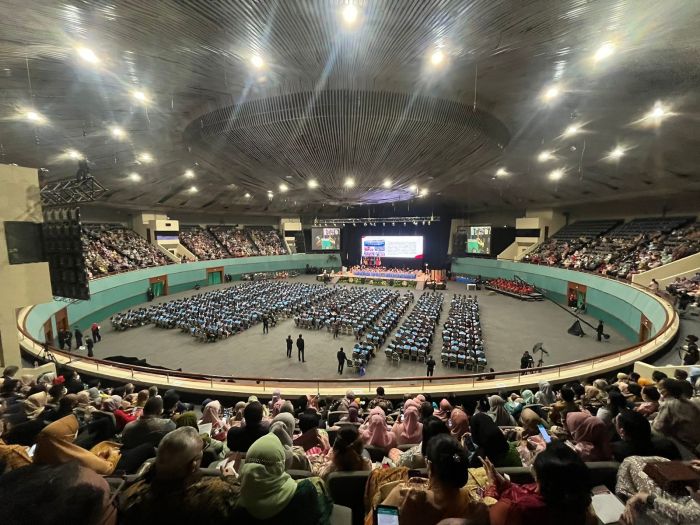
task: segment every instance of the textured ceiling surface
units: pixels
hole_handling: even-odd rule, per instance
[[[700,105],[700,2],[677,0],[512,0],[296,0],[53,2],[0,0],[0,162],[48,168],[49,179],[75,174],[75,150],[88,158],[93,175],[109,188],[107,204],[131,208],[250,212],[321,213],[382,202],[448,205],[462,211],[568,205],[601,200],[700,192],[700,135],[697,128]],[[357,18],[351,25],[342,17],[347,4],[356,6]],[[84,61],[75,50],[91,49],[98,60]],[[644,118],[657,102],[664,110],[662,117]],[[560,95],[547,100],[542,95],[556,85]],[[625,154],[614,160],[607,156],[618,145]],[[121,126],[126,135],[115,138],[109,129]],[[436,65],[430,60],[439,49],[443,61]],[[546,161],[537,160],[543,149],[551,153]],[[549,174],[558,168],[561,178],[553,181]],[[578,127],[576,134],[563,133],[571,125]],[[150,163],[140,157],[145,151],[154,158]]]

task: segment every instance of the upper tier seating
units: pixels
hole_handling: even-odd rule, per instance
[[[196,227],[181,229],[179,236],[181,243],[186,247],[200,260],[224,259],[230,257],[229,253],[210,231]]]

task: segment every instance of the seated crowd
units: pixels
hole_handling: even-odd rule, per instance
[[[279,281],[251,281],[239,285],[152,305],[112,316],[111,323],[115,330],[123,330],[133,327],[149,324],[168,329],[177,328],[204,342],[212,342],[232,336],[267,318],[270,323],[274,325],[277,317],[295,315],[333,293],[333,289],[317,284],[291,283]]]
[[[686,310],[690,304],[700,305],[700,272],[689,278],[685,277],[676,279],[666,287],[666,291],[673,297],[674,297],[680,310]]]
[[[486,281],[486,288],[501,292],[502,293],[520,298],[529,300],[536,299],[542,299],[541,294],[537,293],[533,286],[525,282],[518,280],[499,278]]]
[[[600,232],[600,235],[567,237],[558,233],[549,240],[543,243],[525,257],[522,261],[581,270],[592,271],[607,275],[628,279],[634,274],[646,271],[697,253],[700,249],[700,229],[697,222],[688,223],[690,218],[661,218],[657,219],[637,219],[621,225],[608,232]]]
[[[425,361],[430,353],[436,326],[441,313],[444,295],[438,292],[423,292],[416,303],[411,312],[398,329],[388,346],[387,354],[390,350],[392,357],[395,353],[399,358]]]
[[[288,253],[279,232],[273,229],[251,228],[240,229],[234,227],[218,226],[205,228],[197,227],[182,228],[180,232],[180,242],[199,260],[210,260],[237,257],[245,257],[261,255],[282,255]]]
[[[485,354],[480,321],[478,300],[476,296],[473,297],[461,294],[454,294],[450,304],[450,308],[447,319],[443,326],[441,360],[445,366],[483,370],[487,364]]]
[[[91,279],[113,273],[169,264],[173,262],[151,244],[135,232],[120,226],[98,225],[85,225],[81,235],[85,260],[89,278]]]
[[[400,524],[435,524],[449,518],[479,524],[558,523],[595,524],[591,502],[592,474],[587,465],[608,461],[620,462],[612,488],[627,504],[621,523],[691,524],[700,522],[700,493],[679,494],[658,485],[645,466],[694,456],[700,449],[700,405],[683,373],[674,379],[655,372],[653,379],[620,373],[611,378],[564,384],[556,392],[550,383],[540,383],[539,389],[493,395],[477,399],[435,398],[406,394],[400,402],[388,400],[380,386],[374,398],[363,398],[350,391],[341,399],[325,399],[313,394],[290,401],[278,389],[267,403],[252,396],[227,408],[211,397],[196,405],[184,402],[174,389],[160,395],[157,387],[138,390],[131,384],[104,389],[96,379],[86,383],[73,371],[15,378],[17,367],[5,368],[0,393],[2,420],[0,448],[0,506],[3,524],[47,524],[66,519],[76,523],[270,523],[329,524],[336,503],[350,506],[370,523],[377,505],[397,506]],[[366,473],[365,491],[352,495],[334,488],[333,478],[344,472]],[[515,483],[498,471],[507,467],[530,467],[535,475],[530,483]]]

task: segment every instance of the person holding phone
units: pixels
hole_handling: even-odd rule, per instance
[[[598,522],[591,509],[590,474],[585,464],[575,452],[563,442],[554,441],[543,451],[537,455],[533,466],[535,483],[519,484],[512,483],[499,473],[488,458],[481,459],[489,480],[489,485],[486,490],[486,495],[498,499],[497,503],[489,508],[490,521],[491,525],[506,525],[516,523],[538,523],[543,525],[565,523],[569,525],[594,525]]]

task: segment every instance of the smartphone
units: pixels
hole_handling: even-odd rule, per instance
[[[382,505],[378,505],[375,511],[375,525],[399,525],[399,511],[398,507]]]
[[[542,437],[547,444],[551,443],[551,438],[544,426],[542,424],[538,424],[537,426]]]
[[[31,446],[28,451],[28,455],[31,457],[33,457],[35,453],[36,448],[36,444],[35,444]]]

